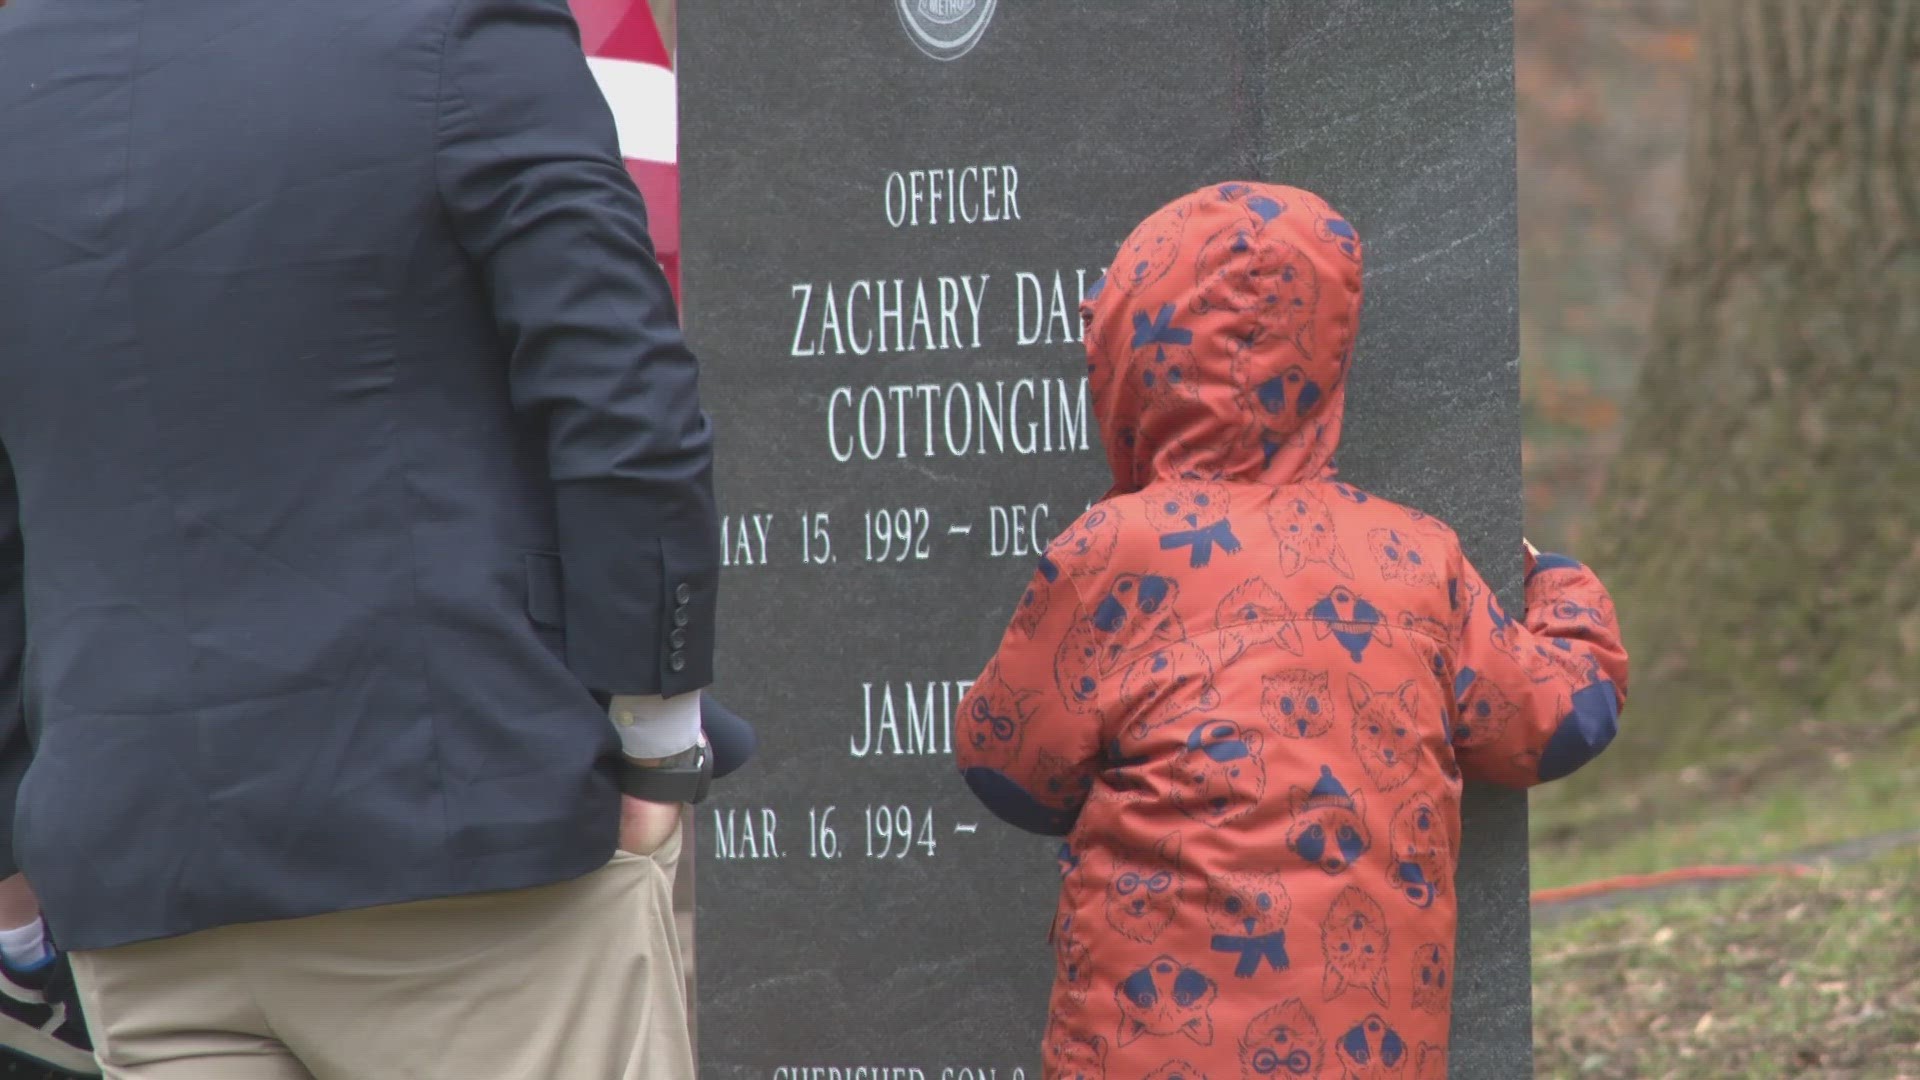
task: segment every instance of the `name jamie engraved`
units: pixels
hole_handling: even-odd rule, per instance
[[[863,682],[861,719],[847,746],[853,758],[951,755],[953,751],[953,709],[972,685],[970,678],[917,683]],[[903,804],[868,803],[861,808],[857,836],[843,841],[835,817],[838,805],[807,807],[807,858],[833,860],[855,851],[870,860],[934,857],[939,849],[934,811]],[[716,857],[725,860],[776,860],[789,855],[780,838],[780,815],[774,807],[714,807],[713,828]],[[953,833],[973,835],[977,822],[955,822]]]

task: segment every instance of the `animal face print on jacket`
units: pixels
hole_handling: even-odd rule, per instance
[[[1306,739],[1320,737],[1333,728],[1336,717],[1335,700],[1330,690],[1330,677],[1325,670],[1294,668],[1262,676],[1260,707],[1262,717],[1276,733],[1285,738]]]
[[[1047,1062],[1047,1075],[1062,1080],[1105,1080],[1106,1074],[1107,1040],[1102,1035],[1086,1037],[1064,1036],[1048,1041],[1045,1051]]]
[[[1199,401],[1200,385],[1194,380],[1197,373],[1194,355],[1190,347],[1193,340],[1192,331],[1176,323],[1174,306],[1165,304],[1154,317],[1137,316],[1130,341],[1135,353],[1130,369],[1132,378],[1138,380],[1141,400],[1153,408],[1176,409],[1184,404]]]
[[[1412,777],[1419,767],[1422,738],[1420,721],[1423,698],[1421,682],[1410,679],[1388,694],[1374,690],[1361,676],[1349,676],[1350,699],[1355,711],[1352,722],[1354,748],[1367,775],[1380,791],[1394,791]]]
[[[1388,949],[1391,937],[1385,912],[1375,900],[1357,887],[1347,886],[1338,894],[1322,925],[1323,950],[1326,964],[1324,994],[1330,1001],[1351,990],[1357,989],[1371,994],[1381,1007],[1389,1007]]]
[[[1416,907],[1426,908],[1448,890],[1455,859],[1451,831],[1433,796],[1425,792],[1416,792],[1403,803],[1392,820],[1389,835],[1393,864],[1388,879],[1405,899]]]
[[[1299,998],[1284,1001],[1261,1012],[1250,1022],[1238,1045],[1242,1080],[1295,1080],[1321,1077],[1326,1058],[1326,1046],[1314,1018]]]
[[[1134,661],[1127,667],[1121,682],[1121,696],[1138,718],[1126,730],[1133,740],[1143,739],[1156,728],[1181,720],[1193,713],[1215,708],[1219,697],[1213,689],[1213,667],[1203,650],[1191,641],[1180,641],[1160,647]]]
[[[1114,581],[1093,609],[1087,621],[1100,637],[1102,659],[1110,668],[1130,654],[1185,639],[1186,632],[1178,614],[1178,580],[1167,576],[1149,575],[1122,575]]]
[[[1181,213],[1165,215],[1156,221],[1153,228],[1137,230],[1124,245],[1104,280],[1105,286],[1119,293],[1136,294],[1165,277],[1178,260],[1188,215]]]
[[[1034,708],[1032,692],[1012,687],[1002,678],[996,669],[983,673],[961,715],[962,722],[959,737],[968,744],[979,760],[989,762],[1003,762],[1013,759],[1020,751]]]
[[[1063,571],[1083,579],[1089,576],[1088,566],[1104,564],[1111,556],[1118,539],[1120,523],[1117,511],[1105,506],[1094,508],[1057,537],[1054,543],[1061,556],[1060,562],[1044,555],[1039,562],[1039,575],[1049,585],[1055,584]],[[1011,624],[1030,639],[1047,616],[1054,589],[1042,587],[1029,587]],[[1067,569],[1061,570],[1063,562]]]
[[[1261,753],[1262,733],[1223,719],[1203,720],[1192,729],[1184,749],[1175,756],[1171,765],[1176,784],[1170,793],[1172,803],[1191,818],[1216,828],[1252,813],[1265,790],[1265,764]]]
[[[1418,946],[1414,953],[1412,989],[1414,1007],[1428,1013],[1445,1014],[1451,998],[1451,951],[1448,946],[1437,942]]]
[[[1371,1014],[1352,1027],[1336,1041],[1336,1055],[1343,1069],[1343,1080],[1383,1080],[1403,1077],[1409,1055],[1406,1040],[1379,1014]]]
[[[1180,1058],[1168,1061],[1147,1075],[1146,1080],[1209,1080],[1205,1073],[1192,1063]]]
[[[961,778],[992,813],[1028,832],[1070,837],[1077,868],[1064,878],[1056,916],[1047,1077],[1087,1075],[1097,1067],[1113,1080],[1346,1080],[1444,1068],[1457,908],[1455,824],[1464,780],[1525,786],[1564,775],[1595,756],[1615,731],[1627,670],[1611,603],[1593,575],[1571,560],[1507,549],[1523,579],[1527,608],[1508,613],[1444,522],[1338,480],[1335,472],[1364,283],[1358,230],[1318,197],[1298,189],[1234,181],[1186,195],[1138,227],[1082,305],[1089,409],[1113,482],[1041,555],[997,648],[992,669],[957,710],[961,730],[980,699],[987,717],[1023,717],[1011,743],[954,738]]]
[[[1490,681],[1478,679],[1469,670],[1456,679],[1456,685],[1465,685],[1465,693],[1460,702],[1460,718],[1454,725],[1453,741],[1458,748],[1473,748],[1497,744],[1506,732],[1508,724],[1518,716],[1521,708],[1504,689]]]
[[[1420,539],[1411,533],[1389,528],[1372,529],[1368,534],[1368,546],[1383,579],[1390,582],[1420,586],[1434,586],[1440,582],[1439,566],[1434,561],[1434,552]]]
[[[1121,850],[1110,856],[1105,914],[1108,925],[1130,939],[1145,944],[1154,942],[1172,921],[1182,898],[1183,884],[1179,859],[1182,836],[1176,832],[1161,840],[1147,858]]]
[[[1123,1047],[1144,1036],[1181,1036],[1198,1045],[1210,1045],[1213,1039],[1211,1007],[1217,995],[1217,986],[1203,972],[1162,953],[1128,976],[1115,991],[1121,1018],[1117,1043]]]
[[[1338,536],[1335,519],[1323,498],[1306,490],[1283,493],[1274,500],[1268,512],[1270,525],[1279,544],[1281,572],[1290,578],[1312,564],[1322,564],[1349,580],[1354,575]]]
[[[1444,1047],[1432,1043],[1422,1042],[1417,1049],[1412,1080],[1448,1080],[1448,1070],[1447,1066],[1448,1052]]]
[[[1263,578],[1255,577],[1241,583],[1228,592],[1216,609],[1215,618],[1219,631],[1219,659],[1223,665],[1234,663],[1249,652],[1267,646],[1274,646],[1296,657],[1304,653],[1304,645],[1297,622],[1298,615],[1278,590]]]
[[[1093,607],[1076,606],[1071,630],[1060,641],[1055,660],[1056,688],[1066,707],[1077,713],[1095,709],[1104,686],[1116,684],[1132,658],[1181,642],[1187,635],[1176,610],[1178,583],[1162,575],[1125,575],[1113,581]]]
[[[1187,551],[1189,569],[1211,566],[1216,550],[1223,555],[1232,555],[1241,551],[1241,543],[1234,534],[1230,517],[1231,494],[1224,485],[1197,483],[1168,484],[1148,508],[1149,522],[1160,534],[1159,546],[1163,551]]]
[[[1264,965],[1272,971],[1283,971],[1289,966],[1285,933],[1292,906],[1281,873],[1225,872],[1209,878],[1207,885],[1207,915],[1213,929],[1212,950],[1235,957],[1234,976],[1247,979],[1259,974]]]
[[[1297,340],[1304,335],[1310,337],[1319,298],[1318,274],[1312,261],[1296,248],[1284,243],[1260,243],[1256,233],[1270,220],[1256,217],[1241,225],[1230,226],[1213,234],[1202,245],[1198,256],[1201,285],[1190,305],[1197,315],[1213,309],[1253,314],[1266,332]]]
[[[1341,874],[1361,859],[1371,847],[1371,833],[1367,822],[1364,792],[1350,794],[1329,766],[1322,766],[1314,788],[1293,787],[1287,806],[1286,847],[1306,864],[1316,867],[1328,875]]]

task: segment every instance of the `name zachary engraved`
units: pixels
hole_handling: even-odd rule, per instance
[[[814,282],[797,283],[790,288],[798,306],[790,355],[796,357],[823,355],[860,355],[981,348],[980,315],[990,274],[934,277],[934,300],[930,302],[927,277],[914,279],[910,303],[906,279],[865,279],[841,283],[825,282],[816,301]],[[968,331],[962,332],[960,307],[964,298],[968,311]]]
[[[789,287],[796,309],[788,355],[797,358],[821,356],[859,356],[982,349],[982,317],[992,273],[796,283]],[[1021,346],[1080,343],[1083,334],[1076,314],[1092,277],[1096,281],[1100,271],[1077,268],[1039,273],[1022,270],[1014,272],[1017,343]]]

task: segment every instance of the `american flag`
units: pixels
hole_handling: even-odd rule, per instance
[[[647,205],[650,229],[660,262],[678,300],[680,249],[678,168],[677,163],[677,97],[674,60],[661,35],[654,8],[672,9],[672,0],[568,0],[580,29],[589,65],[614,115],[623,158]]]

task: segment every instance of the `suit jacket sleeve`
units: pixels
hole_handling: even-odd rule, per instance
[[[18,872],[13,845],[14,809],[19,785],[31,755],[22,706],[23,661],[25,646],[24,554],[18,511],[17,489],[13,471],[4,447],[0,447],[0,812],[0,879]]]
[[[454,0],[441,54],[436,160],[441,194],[460,242],[484,276],[500,333],[509,350],[514,408],[546,431],[564,577],[567,662],[586,686],[608,694],[682,694],[710,683],[720,540],[711,479],[711,426],[698,398],[696,361],[683,340],[671,294],[648,235],[644,204],[620,157],[613,119],[585,61],[577,28],[564,0]]]

